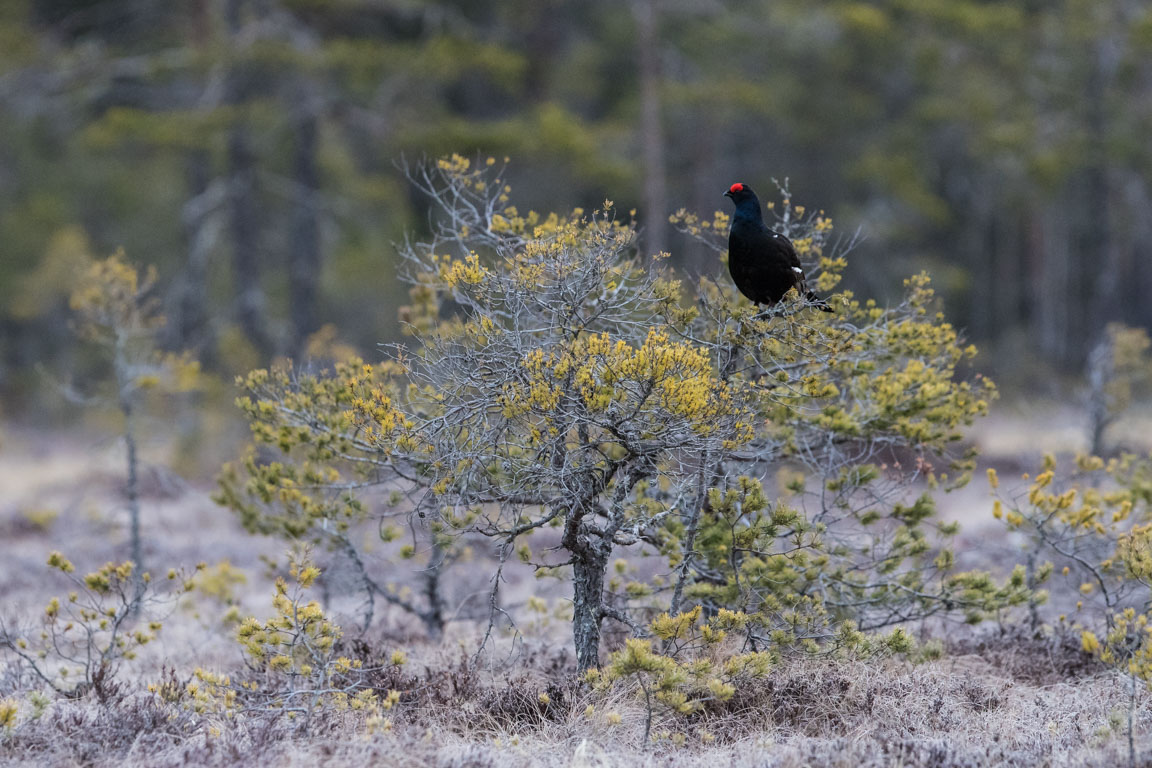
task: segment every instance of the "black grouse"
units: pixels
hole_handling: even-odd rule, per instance
[[[747,184],[735,183],[723,195],[733,200],[736,207],[729,236],[729,270],[734,283],[741,293],[757,304],[772,306],[779,302],[790,289],[795,287],[800,295],[814,306],[825,312],[833,312],[832,308],[808,289],[797,252],[789,239],[769,228],[764,222],[760,203],[754,191]]]

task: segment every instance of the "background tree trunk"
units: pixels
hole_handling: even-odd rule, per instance
[[[1069,227],[1058,201],[1040,211],[1033,229],[1032,246],[1038,273],[1033,283],[1034,293],[1036,334],[1041,353],[1056,364],[1066,364],[1070,355],[1069,333],[1070,259]]]
[[[173,285],[172,309],[170,314],[168,347],[192,351],[204,365],[211,367],[214,359],[214,336],[208,320],[208,268],[210,253],[215,237],[212,215],[217,203],[210,184],[211,166],[208,151],[192,150],[186,159],[189,199],[181,213],[186,234],[186,260]]]
[[[319,195],[320,181],[317,161],[318,143],[318,98],[312,83],[302,79],[297,85],[292,111],[292,119],[294,139],[293,166],[293,199],[292,232],[289,277],[290,312],[293,336],[290,347],[299,359],[304,355],[308,336],[316,330],[316,296],[320,277],[321,253],[319,222]]]
[[[237,321],[251,343],[264,355],[271,354],[272,347],[265,323],[266,300],[261,280],[259,244],[260,225],[255,200],[256,159],[252,149],[245,119],[239,115],[229,129],[227,147],[230,187],[230,230],[232,239]],[[248,87],[245,67],[234,60],[228,76],[228,104],[240,107],[246,99]],[[226,0],[226,20],[233,57],[237,56],[238,36],[241,30],[244,0]]]
[[[259,226],[254,198],[255,161],[249,142],[247,127],[242,123],[237,123],[231,130],[228,141],[228,153],[230,172],[230,230],[232,239],[237,319],[246,336],[261,353],[269,354],[272,346],[265,325],[265,297],[262,285],[259,258]]]
[[[665,162],[666,151],[661,111],[661,78],[658,0],[633,0],[632,9],[637,23],[641,117],[639,138],[643,165],[642,194],[644,209],[642,216],[645,249],[651,253],[667,252],[668,202]]]

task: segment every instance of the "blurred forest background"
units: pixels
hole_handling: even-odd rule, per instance
[[[1152,5],[1139,0],[33,0],[0,2],[0,392],[9,418],[60,408],[60,398],[44,388],[42,371],[82,371],[85,363],[71,332],[68,299],[87,259],[124,247],[129,261],[157,266],[164,346],[193,352],[210,372],[239,373],[279,355],[307,356],[308,339],[327,324],[371,358],[373,344],[399,339],[397,309],[408,297],[396,274],[394,243],[427,228],[428,208],[397,165],[453,152],[511,160],[508,176],[519,197],[541,210],[592,208],[611,198],[619,211],[636,210],[649,251],[670,250],[675,265],[693,275],[718,270],[717,259],[669,229],[668,216],[680,207],[707,213],[725,206],[719,194],[737,179],[770,193],[773,179],[788,179],[796,202],[828,211],[842,232],[863,234],[848,271],[847,286],[870,296],[895,296],[903,277],[922,267],[931,270],[950,316],[984,352],[979,365],[1012,389],[1077,377],[1107,322],[1152,323]]]

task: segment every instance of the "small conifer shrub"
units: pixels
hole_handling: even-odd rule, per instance
[[[400,692],[391,689],[382,695],[371,686],[373,675],[388,666],[400,667],[406,660],[399,651],[371,666],[337,652],[343,630],[328,617],[317,601],[308,595],[320,573],[306,549],[290,553],[288,579],[278,577],[272,601],[273,615],[266,619],[247,617],[233,630],[249,667],[244,675],[236,676],[199,668],[182,691],[163,691],[159,686],[152,688],[156,694],[183,701],[196,712],[205,716],[219,715],[230,718],[242,711],[250,716],[265,714],[277,717],[284,715],[298,722],[300,730],[308,731],[314,714],[347,711],[363,714],[367,728],[389,727],[383,713],[399,702]]]
[[[500,167],[454,156],[413,172],[413,181],[440,211],[431,238],[407,244],[402,253],[413,302],[403,314],[412,340],[379,362],[348,361],[318,375],[285,368],[255,371],[243,380],[241,404],[256,442],[279,455],[227,469],[218,496],[252,527],[324,538],[365,517],[364,495],[373,488],[401,495],[433,561],[465,535],[479,534],[495,540],[489,631],[507,617],[498,596],[504,567],[513,556],[572,583],[572,631],[579,669],[599,667],[602,624],[612,620],[640,639],[661,612],[676,616],[700,604],[710,617],[722,609],[748,616],[744,629],[759,649],[816,651],[848,634],[956,612],[974,623],[1028,597],[1022,572],[998,583],[990,574],[959,571],[947,543],[959,527],[939,523],[924,488],[949,488],[965,483],[973,466],[972,453],[958,446],[964,427],[986,412],[996,387],[982,376],[961,381],[956,368],[976,354],[939,312],[926,274],[907,280],[905,299],[889,309],[845,291],[828,299],[835,313],[811,313],[790,299],[761,313],[726,283],[705,279],[691,289],[665,267],[663,253],[650,258],[637,249],[635,228],[607,202],[595,210],[543,215],[516,207]],[[834,291],[847,262],[831,241],[831,219],[786,201],[777,211],[817,291]],[[609,577],[612,562],[627,552],[662,556],[669,567],[645,583]],[[708,222],[680,213],[680,225],[722,250],[723,213]],[[560,549],[537,551],[531,539],[549,527],[558,531]]]
[[[64,576],[72,588],[64,597],[52,597],[44,609],[37,626],[19,627],[0,618],[0,646],[33,673],[35,679],[62,697],[77,698],[92,692],[100,701],[107,701],[116,691],[116,676],[122,664],[135,658],[140,649],[155,639],[162,628],[164,616],[174,608],[181,596],[193,589],[193,580],[188,574],[172,569],[158,585],[147,571],[137,577],[134,562],[109,563],[87,574],[78,575],[72,562],[59,552],[51,552],[46,564]]]
[[[199,364],[187,355],[164,354],[157,347],[157,333],[166,320],[159,314],[154,292],[157,275],[152,267],[142,272],[126,260],[122,250],[104,259],[92,261],[70,297],[70,305],[76,317],[76,332],[79,338],[95,347],[111,369],[110,381],[92,383],[93,393],[81,394],[69,387],[64,392],[81,405],[112,407],[121,415],[126,462],[125,494],[129,513],[130,539],[130,559],[138,569],[144,567],[139,496],[139,421],[149,396],[186,392],[199,386]]]

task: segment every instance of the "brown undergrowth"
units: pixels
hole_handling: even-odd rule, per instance
[[[564,641],[562,620],[545,622],[512,647],[504,637],[474,666],[471,658],[479,640],[461,621],[434,644],[387,615],[373,634],[358,636],[349,617],[358,605],[332,588],[333,613],[346,630],[333,653],[363,663],[365,684],[382,699],[395,690],[399,700],[373,725],[370,712],[330,708],[312,718],[307,731],[287,715],[238,711],[233,717],[196,711],[186,690],[198,666],[269,687],[268,677],[246,665],[235,641],[236,625],[220,621],[235,606],[241,615],[267,616],[272,583],[259,564],[261,555],[283,558],[278,544],[240,534],[228,515],[190,494],[149,504],[155,531],[153,562],[231,561],[248,579],[233,584],[226,600],[194,590],[137,660],[126,666],[103,703],[91,693],[76,699],[31,695],[35,684],[14,668],[0,669],[0,764],[45,766],[230,766],[256,763],[280,766],[350,765],[433,766],[440,768],[727,766],[766,768],[915,766],[953,768],[1003,765],[1108,766],[1124,762],[1127,689],[1122,679],[1082,650],[1075,636],[1046,637],[1015,630],[953,628],[906,658],[779,660],[765,677],[742,684],[727,701],[710,701],[688,715],[657,714],[648,744],[642,738],[647,713],[639,689],[626,683],[600,692],[576,681],[574,657]],[[5,585],[4,608],[34,615],[61,586],[44,578],[44,559],[52,548],[116,554],[115,527],[89,509],[113,507],[100,494],[78,503],[63,485],[48,484],[50,464],[43,464],[35,492],[0,500],[0,522],[13,526],[36,503],[60,511],[57,518],[0,542],[0,581]],[[1142,757],[1152,753],[1152,712],[1143,696],[1135,714],[1137,750]],[[542,586],[510,571],[509,601],[524,600]],[[57,456],[84,478],[84,451]],[[5,701],[17,702],[10,726],[3,725]],[[378,664],[399,651],[408,657],[405,664]],[[77,561],[77,568],[97,567],[101,560]]]
[[[401,766],[618,766],[630,765],[865,766],[1106,765],[1122,754],[1122,731],[1114,713],[1123,707],[1123,691],[1109,673],[1077,662],[1077,653],[1062,645],[1051,650],[1048,667],[1035,661],[1042,656],[1017,637],[968,638],[952,644],[944,658],[918,664],[896,660],[785,660],[766,678],[744,686],[726,702],[709,704],[686,718],[658,718],[650,745],[640,739],[644,714],[641,698],[632,690],[596,691],[576,681],[570,661],[543,650],[523,653],[512,671],[472,668],[466,655],[443,655],[415,667],[387,667],[369,678],[376,692],[402,691],[385,728],[371,729],[359,712],[331,710],[313,719],[307,734],[288,716],[214,718],[199,716],[187,706],[187,698],[127,689],[103,704],[93,699],[50,702],[38,715],[22,709],[23,724],[0,739],[0,756],[6,764],[79,765],[232,765],[251,762],[282,765],[386,763]],[[366,659],[377,657],[381,649],[357,640],[347,650]],[[165,670],[161,684],[177,691],[188,683],[176,671]],[[1139,710],[1142,740],[1152,713],[1146,705]]]

